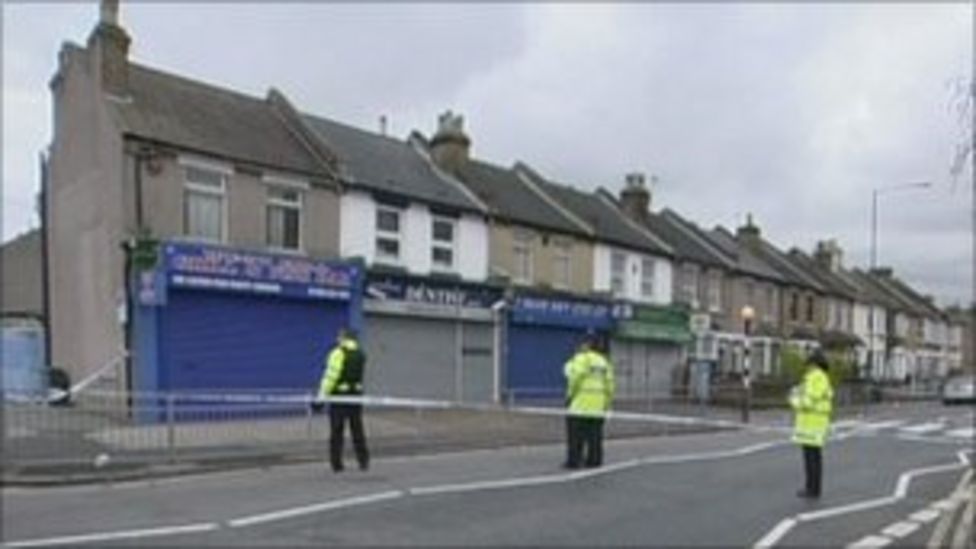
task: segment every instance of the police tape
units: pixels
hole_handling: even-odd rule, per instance
[[[504,413],[548,417],[565,417],[578,415],[563,407],[551,406],[518,406],[489,402],[481,403],[376,395],[331,395],[323,397],[307,392],[300,393],[280,391],[264,392],[195,392],[133,392],[129,398],[134,402],[152,402],[159,406],[173,406],[179,409],[196,409],[224,405],[237,407],[244,404],[286,407],[296,410],[303,410],[335,404],[359,405],[369,408],[376,408],[442,411],[448,410],[493,413]],[[709,427],[724,430],[740,430],[781,434],[791,432],[793,428],[785,426],[743,422],[721,418],[612,410],[597,415],[608,421],[642,422],[695,427]],[[107,391],[92,391],[87,394],[91,396],[122,397],[122,393]]]

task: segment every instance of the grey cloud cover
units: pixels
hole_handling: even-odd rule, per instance
[[[934,189],[883,195],[881,257],[922,290],[948,302],[971,300],[971,172],[954,185],[947,174],[961,130],[952,107],[953,85],[972,77],[973,9],[971,4],[727,4],[723,5],[619,4],[364,4],[123,4],[122,18],[133,37],[133,57],[143,63],[262,96],[269,85],[281,88],[304,110],[371,129],[382,112],[390,117],[392,131],[401,136],[415,128],[429,133],[439,112],[451,107],[464,113],[477,155],[507,165],[520,158],[555,179],[587,187],[618,187],[625,172],[638,169],[659,175],[654,205],[673,207],[703,225],[735,226],[750,211],[777,245],[810,248],[818,238],[837,237],[846,249],[849,263],[867,263],[871,190],[877,186],[920,180],[934,181]],[[47,87],[61,39],[83,42],[97,14],[95,5],[4,5],[4,238],[28,226],[36,183],[36,155],[49,139],[50,111]]]

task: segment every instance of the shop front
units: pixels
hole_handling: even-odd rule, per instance
[[[605,340],[612,326],[613,305],[609,302],[583,298],[524,293],[515,296],[510,306],[506,343],[505,390],[510,401],[540,399],[561,399],[565,385],[563,367],[587,335],[594,334]]]
[[[688,381],[685,365],[688,346],[693,339],[689,326],[689,316],[686,311],[672,307],[639,305],[618,309],[627,313],[617,320],[610,347],[617,379],[617,400],[650,400],[669,396],[673,388],[686,385]]]
[[[426,278],[396,274],[369,273],[367,277],[364,300],[365,320],[363,340],[368,359],[366,374],[366,387],[369,394],[396,397],[442,400],[458,402],[492,402],[498,399],[500,379],[499,346],[501,323],[498,305],[503,302],[503,290],[499,287],[432,278]]]
[[[165,242],[160,245],[157,267],[136,274],[132,291],[135,305],[133,344],[133,389],[139,393],[176,393],[187,395],[198,393],[311,393],[318,385],[326,355],[342,326],[359,327],[361,268],[349,263],[322,261],[299,256],[271,254],[196,243]]]

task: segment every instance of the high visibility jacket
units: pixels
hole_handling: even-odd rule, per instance
[[[565,365],[564,372],[567,382],[567,397],[570,413],[576,415],[601,416],[609,409],[615,390],[615,384],[612,364],[600,353],[592,350],[577,352]]]
[[[832,409],[833,391],[829,378],[824,371],[816,367],[811,367],[805,375],[801,385],[797,386],[791,393],[789,401],[795,413],[795,422],[792,440],[798,444],[818,447],[822,447],[826,440],[830,426]]]
[[[363,374],[365,363],[365,355],[355,340],[344,338],[339,343],[330,353],[327,358],[325,370],[320,382],[319,396],[324,397],[328,395],[361,395],[363,391]]]

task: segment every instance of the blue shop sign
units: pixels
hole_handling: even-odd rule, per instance
[[[167,284],[177,287],[326,300],[350,300],[361,269],[352,265],[315,260],[305,257],[268,254],[199,244],[170,242],[164,245],[164,266]]]
[[[452,307],[477,308],[489,308],[504,298],[501,288],[430,279],[423,279],[398,275],[369,273],[366,278],[365,299],[380,301],[395,301]]]
[[[611,327],[613,307],[611,303],[579,299],[523,295],[516,297],[512,310],[512,320],[517,323],[600,329],[605,329]]]

